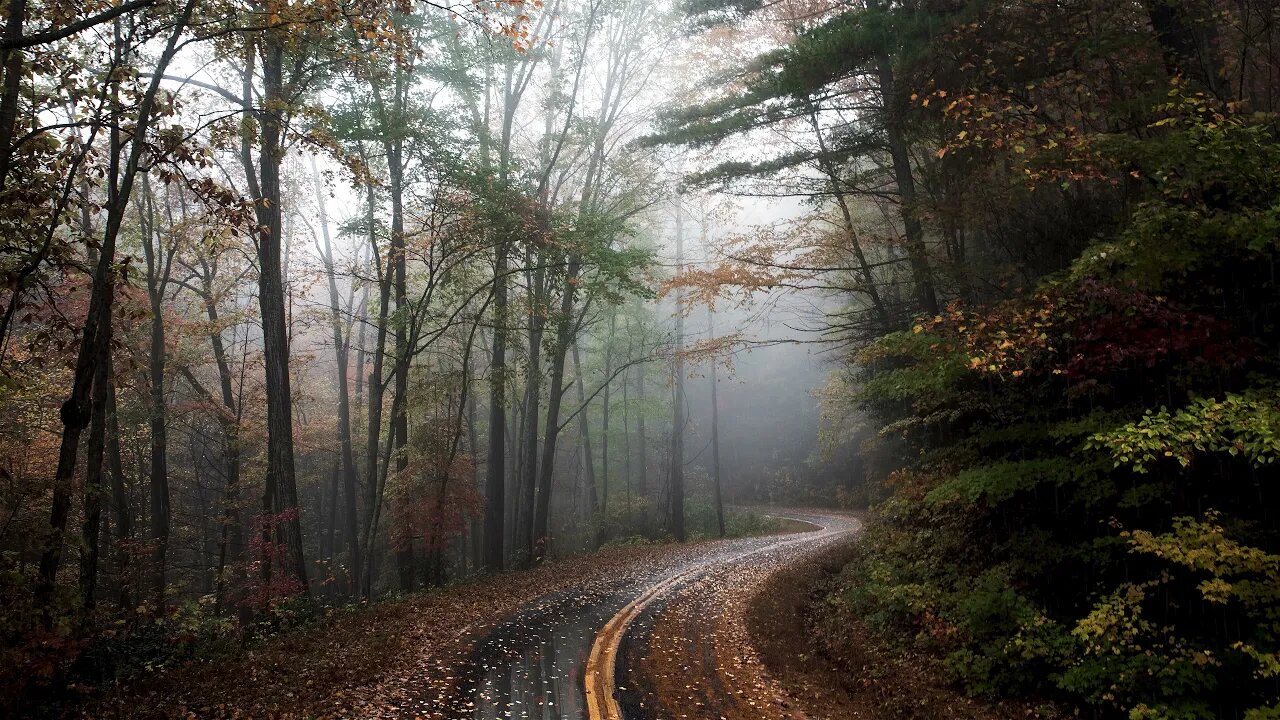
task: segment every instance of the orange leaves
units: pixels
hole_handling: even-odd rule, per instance
[[[1082,127],[1069,123],[1051,121],[1038,105],[1022,95],[995,90],[975,90],[952,96],[952,100],[938,112],[952,129],[948,141],[934,153],[939,160],[952,153],[985,154],[1000,153],[1010,158],[1022,168],[1025,181],[1031,186],[1043,181],[1079,181],[1109,178],[1109,169],[1094,146],[1092,138]],[[946,91],[938,88],[931,97],[947,97]],[[919,103],[922,108],[929,106],[927,97]]]
[[[746,337],[741,331],[710,338],[701,339],[685,347],[679,355],[687,364],[694,365],[714,364],[732,371],[734,351],[745,347],[749,344]]]
[[[667,296],[679,290],[684,300],[680,312],[687,315],[695,305],[715,306],[717,300],[736,298],[740,301],[748,300],[751,294],[758,291],[766,291],[778,286],[784,279],[783,274],[772,272],[767,268],[755,267],[745,263],[727,261],[708,268],[687,268],[680,276],[660,283],[660,294]]]
[[[1028,297],[976,310],[966,310],[957,304],[951,304],[944,313],[916,325],[912,330],[917,334],[927,332],[944,338],[967,356],[967,366],[971,371],[1003,377],[1020,378],[1042,361],[1045,354],[1055,352],[1049,340],[1055,326],[1060,320],[1057,303],[1048,293],[1040,292]]]

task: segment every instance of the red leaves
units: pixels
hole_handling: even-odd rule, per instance
[[[1224,368],[1241,365],[1252,353],[1251,343],[1247,339],[1238,337],[1228,323],[1210,315],[1181,308],[1161,297],[1086,281],[1075,299],[1084,309],[1078,322],[1066,328],[1066,343],[1070,350],[1064,369],[1064,374],[1078,382],[1102,378],[1122,371],[1149,370],[1167,362],[1186,362]]]
[[[1035,375],[1063,375],[1075,388],[1114,381],[1125,373],[1150,370],[1171,364],[1209,366],[1219,368],[1238,367],[1254,354],[1251,342],[1238,336],[1227,322],[1208,314],[1179,307],[1164,297],[1088,280],[1075,287],[1046,289],[1010,301],[971,311],[954,305],[945,313],[917,326],[917,332],[926,330],[946,338],[968,354],[971,369],[1012,379]]]
[[[303,590],[303,584],[291,571],[289,564],[291,557],[287,543],[283,541],[270,539],[282,537],[289,523],[298,516],[299,509],[294,507],[275,514],[257,516],[254,520],[253,529],[249,536],[249,546],[251,558],[248,569],[249,584],[240,602],[244,605],[256,608],[270,607],[281,601],[299,595]],[[262,571],[265,565],[272,571],[264,578]]]

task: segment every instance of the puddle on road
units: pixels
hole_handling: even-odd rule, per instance
[[[490,652],[486,653],[487,666],[477,680],[472,698],[476,708],[470,717],[474,720],[584,720],[587,716],[582,673],[593,643],[595,632],[612,613],[595,608],[584,608],[575,602],[566,607],[558,608],[559,612],[512,623],[507,632],[500,632],[490,637]]]

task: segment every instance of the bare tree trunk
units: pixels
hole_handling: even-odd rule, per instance
[[[534,550],[533,521],[536,497],[536,481],[538,469],[539,428],[542,382],[542,367],[541,348],[544,334],[545,310],[542,306],[545,299],[546,283],[543,257],[535,256],[531,260],[536,267],[531,277],[530,296],[526,396],[521,447],[521,463],[519,473],[521,484],[521,499],[516,525],[517,537],[523,538],[525,551],[524,562],[526,566],[533,562]]]
[[[501,571],[504,567],[505,552],[504,545],[505,486],[506,372],[507,256],[508,250],[506,240],[501,238],[495,247],[494,280],[494,326],[489,380],[490,388],[488,453],[485,501],[485,567],[492,572]]]
[[[899,192],[901,217],[903,218],[907,252],[916,289],[918,307],[924,313],[935,315],[940,311],[929,259],[924,240],[923,227],[918,215],[913,172],[903,130],[903,120],[896,94],[894,73],[890,57],[881,54],[877,59],[877,71],[879,78],[885,128],[895,179]]]
[[[482,478],[479,471],[480,452],[476,427],[477,419],[476,392],[470,391],[467,398],[468,447],[472,457],[473,467],[473,480],[474,486],[479,494],[483,492]],[[470,538],[470,552],[468,557],[472,571],[477,571],[483,564],[483,522],[478,518],[473,517],[469,522]],[[470,366],[465,368],[466,374],[465,381],[469,388],[476,378]]]
[[[674,394],[669,483],[669,505],[668,514],[670,530],[677,541],[682,542],[686,539],[684,509],[684,470],[685,388],[684,351],[684,325],[683,292],[678,291],[675,299],[676,309],[675,349],[673,373]],[[683,274],[683,217],[682,198],[677,197],[675,224],[676,258],[676,280]]]
[[[284,122],[280,112],[288,103],[283,84],[284,39],[278,30],[264,32],[262,43],[263,100],[265,109],[261,114],[259,169],[260,201],[255,207],[261,229],[257,251],[259,270],[259,300],[263,330],[263,355],[266,374],[268,465],[264,490],[264,510],[277,523],[276,542],[287,548],[289,568],[300,584],[303,594],[309,593],[303,549],[297,492],[292,430],[293,425],[288,330],[286,322],[281,253],[283,241],[281,206],[280,166],[284,151],[282,140]],[[263,562],[264,579],[269,579],[272,569],[269,562]]]
[[[337,553],[338,517],[338,507],[339,488],[342,483],[343,470],[340,458],[334,462],[328,487],[328,510],[326,520],[324,524],[324,547],[321,554],[327,562],[331,576],[335,557]]]
[[[100,545],[99,541],[101,518],[101,500],[104,489],[102,481],[110,379],[110,348],[106,347],[98,360],[93,381],[90,431],[87,450],[84,498],[84,519],[82,534],[85,548],[80,567],[80,585],[82,602],[85,610],[91,610],[95,607]]]
[[[589,516],[594,519],[600,511],[592,447],[590,439],[589,418],[578,345],[576,341],[572,345],[572,358],[579,409],[579,425],[582,442],[583,463],[585,470],[585,481],[587,485],[588,505]]]
[[[119,426],[116,405],[116,394],[114,383],[109,381],[107,391],[107,428],[106,449],[115,522],[115,553],[119,587],[118,594],[120,607],[133,607],[128,576],[129,566],[128,544],[124,541],[132,540],[132,509],[125,489]],[[108,352],[106,375],[110,379],[113,374],[111,356]]]
[[[649,493],[648,480],[648,467],[647,436],[645,418],[645,369],[643,365],[637,367],[637,402],[639,406],[637,413],[638,469],[639,473],[637,485],[637,495],[641,497],[647,497]]]
[[[711,405],[712,415],[711,424],[712,456],[714,496],[718,533],[719,537],[725,537],[724,511],[722,489],[719,434],[718,394],[718,372],[717,361],[713,357],[711,368],[710,380],[711,388]],[[715,336],[714,319],[714,312],[709,306],[708,311],[708,333],[709,339],[714,340]]]
[[[173,255],[165,252],[156,223],[154,201],[148,181],[143,177],[143,194],[138,207],[147,271],[147,290],[151,313],[149,368],[150,486],[152,561],[152,589],[159,609],[165,606],[166,571],[171,518],[167,458],[167,416],[165,404],[166,343],[163,311],[164,294],[168,278],[168,259]]]
[[[564,389],[564,372],[566,356],[571,342],[574,322],[574,302],[581,263],[581,258],[575,255],[569,258],[567,268],[558,324],[555,352],[551,365],[551,383],[549,391],[545,436],[541,467],[538,478],[537,504],[534,521],[534,564],[542,563],[547,554],[550,508],[556,448],[559,432],[559,418]]]
[[[602,453],[601,463],[602,471],[602,489],[600,508],[601,512],[607,514],[609,489],[609,440],[611,405],[611,387],[613,375],[612,354],[612,347],[616,325],[616,308],[610,310],[609,329],[605,346],[604,386],[603,390],[602,409],[601,443]]]
[[[408,379],[410,358],[409,331],[409,309],[407,301],[406,254],[403,212],[403,141],[397,137],[385,144],[389,165],[392,208],[392,220],[390,250],[394,271],[393,279],[396,310],[395,339],[394,391],[397,397],[402,399],[391,419],[393,448],[397,475],[403,474],[408,466]],[[396,553],[401,589],[407,591],[416,587],[411,529],[407,528],[408,543]],[[402,110],[401,89],[397,87],[396,111]],[[397,85],[404,81],[397,74]]]
[[[624,372],[622,380],[623,397],[622,402],[623,435],[624,472],[623,474],[627,517],[629,523],[631,508],[632,455],[630,437],[630,410],[629,393],[631,368],[627,368]]]
[[[341,480],[344,501],[343,530],[350,565],[348,594],[355,595],[362,568],[357,529],[358,521],[356,497],[357,493],[356,469],[353,450],[348,368],[349,348],[348,339],[344,337],[342,316],[329,228],[327,209],[320,178],[313,156],[311,166],[323,245],[321,253],[328,281],[332,330],[338,386],[338,424],[337,431],[339,444]]]
[[[12,164],[14,150],[13,139],[17,120],[24,61],[24,55],[19,48],[9,48],[2,53],[4,75],[3,94],[0,98],[0,191],[5,187]],[[27,8],[27,0],[9,0],[5,20],[3,37],[6,43],[15,43],[23,37],[23,30]]]
[[[379,305],[372,362],[368,380],[368,398],[365,470],[364,479],[366,486],[366,516],[362,555],[364,559],[364,576],[360,577],[361,593],[367,598],[371,592],[370,582],[366,578],[372,578],[372,543],[375,532],[373,525],[379,474],[379,454],[385,385],[383,377],[392,285],[393,258],[388,257],[386,267],[382,266],[376,242],[376,229],[374,211],[376,201],[373,186],[368,187],[368,218],[371,250],[374,263],[380,270],[379,287]]]

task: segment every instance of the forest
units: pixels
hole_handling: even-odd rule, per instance
[[[402,717],[411,699],[418,717],[649,719],[680,708],[657,659],[669,636],[708,681],[696,704],[707,717],[779,718],[806,698],[767,650],[752,656],[789,705],[735,700],[721,636],[680,614],[731,624],[767,649],[761,584],[830,543],[842,546],[837,564],[803,582],[789,654],[815,657],[868,716],[1266,720],[1280,710],[1280,372],[1280,7],[1270,0],[142,0],[7,0],[0,46],[0,715],[40,717]],[[582,625],[564,660],[497,649],[522,625],[548,647],[565,641],[550,608]],[[514,664],[495,701],[489,652]],[[931,692],[881,680],[909,664]],[[433,669],[389,676],[412,653]]]

